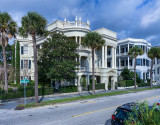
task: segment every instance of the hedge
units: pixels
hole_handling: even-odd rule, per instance
[[[48,95],[53,94],[58,92],[59,93],[64,93],[73,92],[77,92],[77,87],[75,86],[66,86],[64,87],[60,87],[59,90],[53,89],[55,88],[47,87],[42,87],[38,88],[38,92],[39,96]],[[17,91],[13,91],[12,88],[9,88],[8,92],[7,94],[4,90],[0,89],[0,101],[1,99],[3,100],[8,99],[19,98],[24,97],[24,88],[25,87],[22,86],[18,87]],[[29,97],[34,96],[35,92],[35,90],[33,86],[27,86],[26,89],[26,97]]]

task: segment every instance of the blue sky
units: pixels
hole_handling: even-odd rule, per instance
[[[136,38],[140,38],[145,39],[152,43],[153,46],[160,45],[160,23],[159,25],[160,19],[160,0],[4,0],[0,0],[0,11],[5,11],[9,13],[12,17],[18,24],[20,27],[21,23],[21,17],[25,15],[29,11],[36,11],[45,17],[48,21],[50,23],[58,19],[63,21],[65,17],[71,21],[75,19],[75,16],[81,17],[83,21],[89,20],[91,24],[91,29],[94,30],[103,27],[107,28],[114,31],[118,33],[118,39],[121,39],[129,37]]]

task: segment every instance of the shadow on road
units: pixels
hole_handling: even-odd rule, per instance
[[[111,125],[111,119],[107,119],[109,120],[106,120],[105,125]]]

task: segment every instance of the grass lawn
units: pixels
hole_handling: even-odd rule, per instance
[[[160,87],[160,86],[156,87],[148,88],[143,88],[134,90],[130,90],[118,91],[106,93],[93,95],[89,95],[85,96],[77,97],[68,98],[60,99],[45,101],[40,102],[39,104],[33,103],[26,104],[25,106],[23,105],[19,105],[16,107],[21,107],[28,108],[37,107],[47,105],[53,105],[58,103],[62,103],[74,101],[88,99],[96,98],[100,97],[109,96],[123,94],[129,93],[142,91],[155,89],[159,89]]]

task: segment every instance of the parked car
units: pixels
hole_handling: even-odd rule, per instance
[[[124,121],[128,118],[130,113],[132,113],[132,109],[133,105],[134,107],[138,106],[137,103],[133,102],[129,103],[127,103],[123,105],[118,107],[112,116],[111,121],[111,125],[124,125]],[[133,125],[134,123],[133,121],[133,124],[131,120],[131,122]]]

